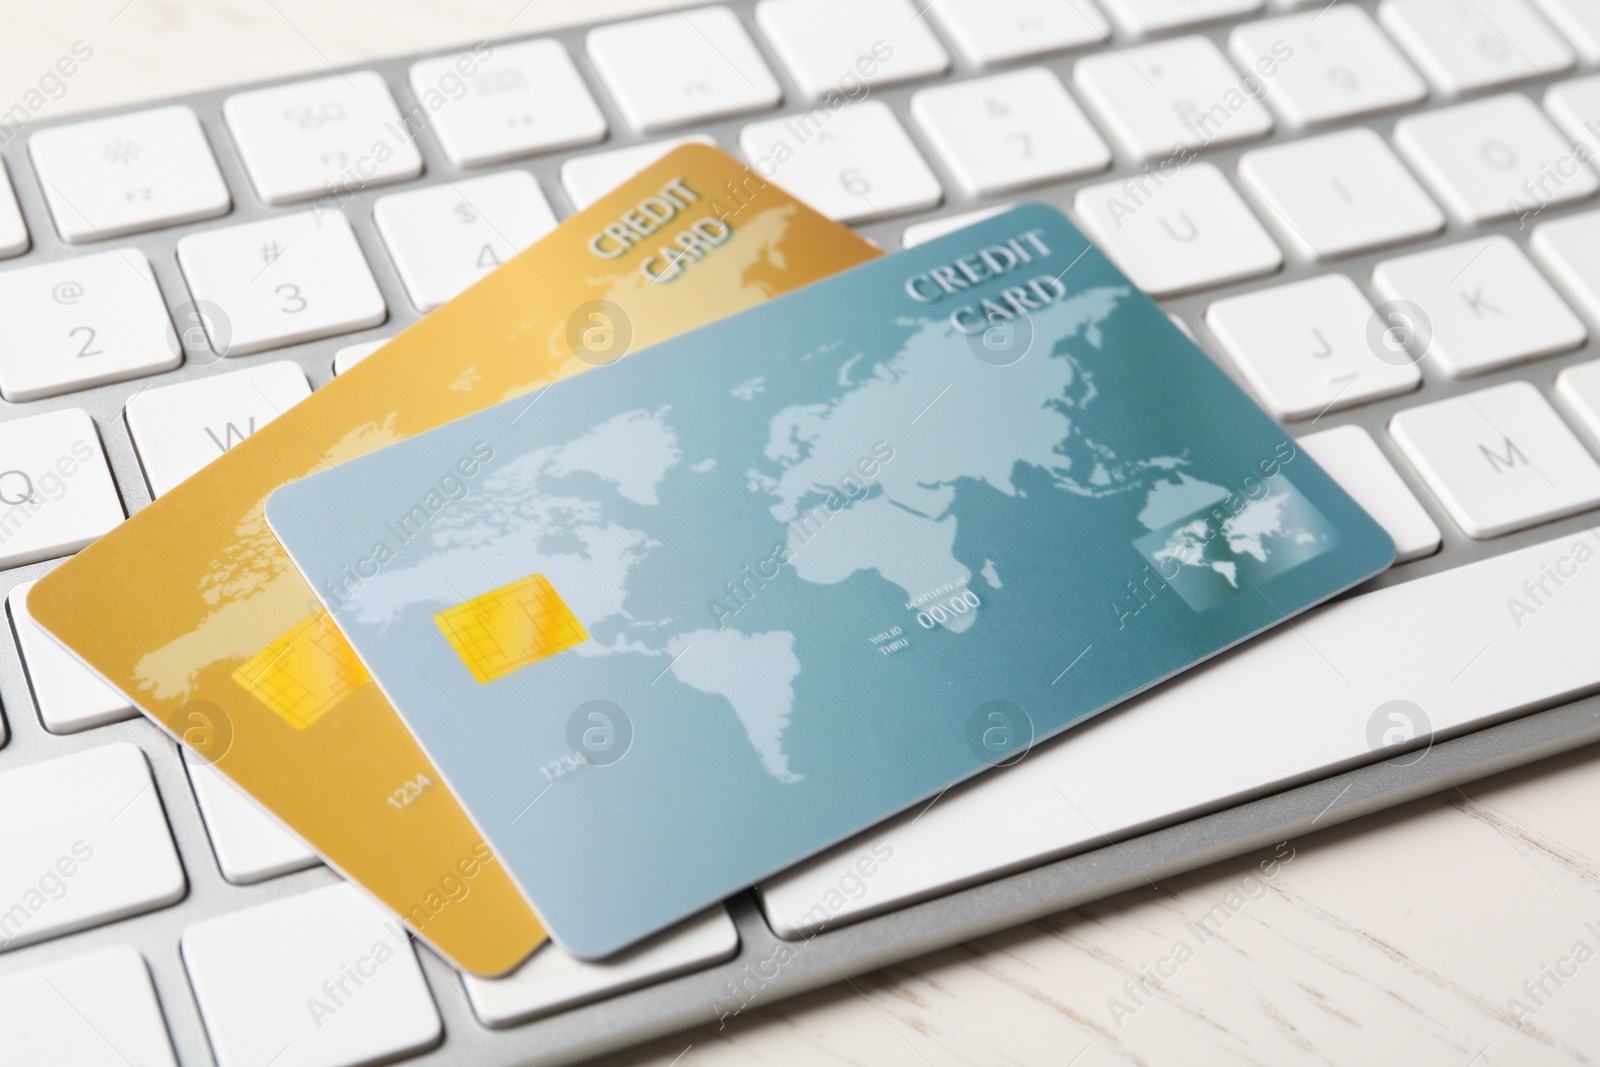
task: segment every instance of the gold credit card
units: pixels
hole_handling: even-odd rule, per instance
[[[668,154],[252,435],[38,582],[27,603],[35,619],[153,719],[307,840],[330,865],[401,915],[419,936],[460,968],[482,976],[507,972],[546,936],[531,909],[272,535],[262,515],[267,495],[282,485],[808,284],[878,256],[875,246],[811,210],[717,149],[691,143]],[[466,662],[488,679],[586,637],[548,582],[537,574],[442,615],[438,624]],[[510,643],[484,630],[511,606],[525,621]]]

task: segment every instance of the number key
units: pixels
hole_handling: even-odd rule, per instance
[[[376,201],[373,216],[414,304],[424,313],[438,307],[553,228],[557,222],[535,179],[525,171],[515,170],[388,195]]]
[[[386,306],[346,218],[337,212],[304,212],[187,236],[178,242],[178,258],[212,347],[219,355],[244,355],[378,325],[387,319]]]
[[[825,118],[810,115],[760,122],[745,127],[740,136],[741,151],[754,167],[830,218],[848,223],[928,208],[938,204],[943,194],[938,182],[887,105],[875,100],[849,106]]]
[[[179,348],[148,261],[138,250],[124,249],[0,273],[0,320],[8,325],[0,335],[0,395],[12,402],[29,401],[172,369],[181,363]]]
[[[1032,68],[920,91],[912,99],[911,112],[966,193],[975,197],[994,195],[1036,183],[1099,171],[1111,163],[1111,152],[1053,74],[1042,68]]]

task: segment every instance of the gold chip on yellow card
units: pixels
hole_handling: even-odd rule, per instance
[[[435,614],[434,620],[465,666],[479,683],[486,683],[585,641],[589,635],[543,574],[535,573]]]
[[[343,697],[371,681],[361,661],[324,610],[307,616],[232,673],[234,680],[292,726],[301,731],[332,709]]]

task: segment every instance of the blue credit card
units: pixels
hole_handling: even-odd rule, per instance
[[[581,958],[603,957],[984,768],[1021,759],[1029,746],[1383,570],[1394,558],[1391,539],[1057,210],[1028,204],[918,248],[899,253],[279,489],[267,504],[268,522],[562,946]]]

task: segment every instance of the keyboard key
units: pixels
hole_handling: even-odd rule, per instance
[[[186,882],[143,751],[124,741],[0,773],[0,811],[28,815],[0,820],[0,899],[9,903],[0,915],[0,950],[14,948],[167,906],[184,897]]]
[[[739,946],[738,931],[721,904],[600,963],[582,962],[549,943],[508,976],[493,980],[462,973],[463,984],[476,1015],[489,1026],[502,1027],[514,1025],[584,1003],[698,970],[732,957]]]
[[[409,81],[413,96],[433,112],[432,129],[447,157],[458,167],[481,166],[532,154],[597,142],[605,137],[608,125],[566,50],[555,40],[541,39],[507,44],[496,42],[486,59],[477,51],[420,60],[410,68]]]
[[[1571,48],[1522,0],[1383,0],[1378,9],[1378,19],[1440,92],[1453,94],[1488,88],[1560,71],[1572,66],[1576,58]]]
[[[779,86],[734,12],[720,6],[675,11],[669,14],[602,26],[588,32],[586,48],[590,59],[628,123],[641,132],[656,132],[674,127],[775,107],[782,97]]]
[[[1366,430],[1358,426],[1348,425],[1301,437],[1296,443],[1381,525],[1396,544],[1396,564],[1431,555],[1442,543],[1439,529]]]
[[[1004,204],[905,226],[902,237],[902,248],[911,248],[965,228],[1010,209],[1015,204]]]
[[[411,132],[382,77],[374,71],[355,72],[234,94],[224,101],[223,115],[258,194],[268,204],[287,204],[414,177],[422,173],[422,161]]]
[[[1600,75],[1563,81],[1547,91],[1543,101],[1544,109],[1573,143],[1584,148],[1592,163],[1595,154],[1600,151],[1600,137],[1596,136],[1600,128]],[[1573,158],[1582,159],[1574,152]]]
[[[1209,21],[1252,13],[1260,9],[1263,0],[1103,0],[1111,16],[1126,33],[1133,36],[1143,36],[1195,25]]]
[[[932,0],[928,7],[966,62],[981,68],[1105,41],[1111,30],[1103,14],[1090,0],[1073,0],[1068,4],[1051,0]]]
[[[1265,407],[1279,419],[1306,419],[1418,388],[1422,375],[1406,353],[1380,356],[1373,351],[1372,331],[1376,313],[1358,287],[1343,275],[1331,274],[1216,301],[1207,309],[1205,322]]]
[[[707,135],[691,135],[572,158],[563,163],[561,170],[561,183],[575,209],[582,210],[598,200],[617,186],[680,145],[691,143],[715,145],[715,141]]]
[[[361,343],[344,347],[336,351],[333,366],[334,375],[343,374],[349,369],[386,344],[392,338],[382,338],[377,340]]]
[[[35,583],[31,581],[17,585],[6,598],[21,655],[41,721],[47,731],[58,734],[73,733],[134,717],[136,711],[129,702],[38,626],[27,609],[26,598]]]
[[[186,236],[177,243],[178,260],[197,305],[208,304],[220,310],[203,318],[210,345],[222,356],[242,355],[376,326],[387,319],[387,308],[346,218],[337,212],[301,212]]]
[[[854,100],[865,94],[864,86],[881,87],[939,74],[949,67],[949,57],[911,0],[761,0],[756,7],[756,21],[771,47],[805,96],[816,101],[832,95]]]
[[[1194,163],[1177,170],[1160,185],[1114,181],[1081,189],[1074,198],[1074,212],[1096,242],[1140,288],[1153,296],[1162,297],[1276,272],[1283,262],[1282,253],[1215,165]]]
[[[181,104],[54,127],[30,136],[28,149],[61,238],[71,243],[94,241],[227,214],[231,207],[231,197],[194,110]]]
[[[220,869],[225,879],[234,884],[251,884],[317,865],[319,860],[302,839],[264,811],[210,764],[198,759],[186,759],[195,796]]]
[[[766,916],[779,936],[797,938],[1074,853],[1098,849],[1148,828],[1224,807],[1396,753],[1370,727],[1391,724],[1383,705],[1401,698],[1421,709],[1434,737],[1448,737],[1600,688],[1600,657],[1593,655],[1593,635],[1600,630],[1600,568],[1592,534],[1560,538],[1332,603],[1213,659],[1032,751],[1014,766],[992,771],[950,790],[941,800],[883,824],[761,885]],[[847,897],[838,890],[848,871],[847,886],[866,885]],[[1138,768],[1140,788],[1128,788],[1129,767]],[[1413,738],[1418,748],[1430,738],[1425,725]],[[855,865],[864,861],[874,873],[863,879]],[[1557,587],[1548,575],[1557,569],[1564,585]],[[1328,789],[1329,807],[1340,800]]]
[[[0,978],[0,1047],[5,1050],[6,1062],[22,1067],[67,1064],[77,1067],[178,1067],[145,961],[135,949],[115,945]]]
[[[1395,146],[1456,217],[1465,222],[1484,222],[1539,212],[1544,207],[1565,204],[1591,196],[1600,188],[1600,178],[1575,155],[1572,144],[1553,127],[1533,101],[1519,94],[1506,94],[1404,118],[1394,126]]]
[[[972,197],[992,196],[1039,183],[1105,170],[1112,160],[1110,151],[1053,73],[1037,67],[919,91],[911,99],[911,113],[963,190]]]
[[[534,178],[525,171],[515,170],[380,197],[373,209],[373,217],[414,305],[424,313],[440,306],[555,227],[557,220]]]
[[[183,362],[165,304],[147,259],[137,249],[120,249],[0,273],[0,317],[8,327],[0,337],[0,395],[13,403],[39,399],[170,370]]]
[[[1239,161],[1240,181],[1270,209],[1267,213],[1302,257],[1331,257],[1353,254],[1437,233],[1444,228],[1445,216],[1376,132],[1362,127],[1245,153]]]
[[[160,497],[312,392],[304,373],[295,362],[283,361],[257,365],[242,370],[217,374],[139,393],[129,400],[124,411],[131,438],[138,453],[153,497]]]
[[[1073,72],[1074,84],[1122,147],[1139,162],[1180,154],[1181,150],[1216,147],[1262,137],[1271,131],[1273,123],[1269,112],[1245,90],[1240,76],[1210,40],[1199,37],[1184,38],[1094,55],[1078,61]]]
[[[1530,247],[1542,266],[1593,321],[1600,323],[1600,211],[1591,211],[1579,215],[1541,224],[1534,228],[1530,243]]]
[[[1591,0],[1533,0],[1541,12],[1575,48],[1585,63],[1600,63],[1600,7]]]
[[[30,247],[30,238],[5,166],[4,160],[0,158],[0,259],[20,254]]]
[[[1414,467],[1461,528],[1472,538],[1488,539],[1600,505],[1600,467],[1535,386],[1522,380],[1402,411],[1391,420],[1390,431]]]
[[[122,506],[92,419],[81,409],[71,408],[0,423],[0,569],[77,552],[123,520]]]
[[[189,927],[181,937],[183,959],[219,1067],[305,1067],[347,1067],[402,1058],[438,1043],[443,1027],[405,930],[351,885],[342,883],[227,914]]]
[[[1363,8],[1339,3],[1316,12],[1255,21],[1235,28],[1229,38],[1229,51],[1240,68],[1257,73],[1267,101],[1285,121],[1295,126],[1307,126],[1356,117],[1422,100],[1427,94],[1426,84]]]
[[[1558,402],[1592,444],[1600,446],[1600,359],[1566,367],[1558,374],[1555,383],[1555,393]]]
[[[740,139],[741,151],[758,173],[768,177],[824,215],[846,224],[929,208],[940,202],[943,189],[888,106],[880,101],[872,100],[845,107],[825,118],[825,112],[760,122],[744,127]]]
[[[1373,284],[1388,301],[1406,301],[1419,307],[1427,318],[1414,340],[1445,373],[1455,378],[1478,374],[1523,361],[1578,347],[1586,339],[1585,327],[1515,244],[1505,236],[1493,236],[1380,262],[1373,272]]]

